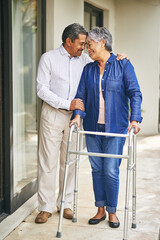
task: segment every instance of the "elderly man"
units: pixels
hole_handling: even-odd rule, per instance
[[[65,162],[66,148],[68,138],[69,122],[72,114],[72,110],[79,108],[78,109],[84,110],[83,104],[81,100],[74,100],[82,71],[84,66],[91,61],[88,55],[82,53],[85,47],[87,33],[84,27],[79,24],[71,24],[65,28],[62,37],[63,44],[57,49],[49,51],[42,55],[38,68],[37,85],[37,95],[44,101],[41,114],[40,130],[39,149],[38,187],[38,198],[39,206],[38,208],[40,212],[37,216],[35,220],[36,223],[45,223],[52,213],[54,208],[56,184],[56,175],[58,163],[59,151],[60,153],[59,189],[59,191],[57,202],[57,209],[60,210],[60,203],[62,192],[64,169]],[[68,180],[67,182],[65,204],[64,217],[68,218],[72,218],[73,214],[70,208],[73,196],[73,180],[74,174],[73,163],[69,169]]]
[[[39,205],[38,210],[40,211],[35,220],[36,223],[45,223],[51,215],[55,206],[56,175],[58,164],[59,152],[60,154],[59,187],[59,192],[57,202],[57,210],[60,211],[60,202],[62,194],[63,181],[65,161],[67,141],[68,139],[69,123],[73,110],[78,109],[83,111],[84,109],[83,102],[79,99],[74,99],[75,97],[78,86],[83,69],[86,64],[92,61],[87,54],[82,53],[85,47],[87,33],[84,27],[79,24],[75,23],[65,27],[62,36],[62,40],[63,44],[57,49],[44,53],[41,58],[38,69],[37,84],[37,95],[44,101],[41,114],[39,148],[38,186],[38,199]],[[73,218],[73,213],[71,210],[71,204],[73,199],[74,167],[71,163],[69,170],[66,189],[64,217],[69,219]]]

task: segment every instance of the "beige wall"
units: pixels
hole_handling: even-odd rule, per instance
[[[46,27],[47,37],[46,41],[47,45],[47,50],[58,48],[61,43],[61,36],[64,28],[68,25],[75,22],[79,23],[83,25],[84,21],[84,0],[46,0],[47,14]],[[114,22],[115,16],[114,1],[112,0],[92,0],[88,1],[85,1],[104,10],[104,26],[108,27],[114,36]]]
[[[46,22],[47,28],[47,50],[54,49],[60,46],[61,42],[62,44],[61,37],[62,33],[65,27],[70,24],[76,22],[82,24],[83,24],[84,9],[83,4],[83,0],[47,0],[47,24]]]
[[[160,4],[159,0],[97,0],[87,0],[87,2],[104,10],[104,26],[108,28],[111,32],[113,37],[113,48],[115,53],[120,53],[125,52],[130,58],[135,68],[143,95],[143,102],[142,107],[144,111],[143,114],[144,119],[142,125],[142,133],[147,134],[153,134],[158,132],[158,110],[159,88],[159,76],[160,72],[159,68],[160,46]],[[84,0],[47,0],[47,23],[46,27],[47,33],[47,50],[58,48],[61,43],[61,36],[64,28],[69,24],[75,22],[84,23]]]
[[[142,107],[144,111],[143,114],[142,133],[147,134],[154,134],[158,132],[158,110],[159,88],[159,61],[160,53],[159,49],[160,45],[159,25],[160,21],[160,4],[158,1],[146,0],[147,1],[142,0],[136,1],[138,0],[127,1],[129,0],[116,0],[116,20],[115,25],[116,35],[116,40],[115,44],[116,48],[116,52],[125,52],[130,57],[131,61],[135,67],[137,75],[141,88],[143,95],[143,102]]]
[[[54,1],[52,0],[46,0],[46,51],[53,49],[54,43]]]

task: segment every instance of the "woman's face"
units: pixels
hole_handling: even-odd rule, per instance
[[[101,53],[104,48],[102,48],[102,44],[101,40],[100,42],[96,42],[93,40],[89,40],[91,41],[87,41],[87,50],[90,56],[93,60],[98,60],[101,55]]]

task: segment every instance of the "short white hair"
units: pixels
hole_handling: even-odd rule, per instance
[[[96,27],[92,29],[88,34],[87,40],[89,41],[92,40],[96,42],[102,41],[100,40],[103,39],[105,40],[105,46],[106,50],[111,51],[112,51],[112,36],[110,32],[104,27]]]

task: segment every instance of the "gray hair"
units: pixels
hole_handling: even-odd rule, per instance
[[[65,43],[67,38],[69,37],[70,38],[73,43],[74,41],[74,40],[79,38],[78,34],[79,36],[79,34],[83,34],[87,36],[88,34],[85,28],[81,25],[77,23],[73,23],[73,24],[68,25],[64,30],[62,34],[62,42]]]
[[[92,29],[88,34],[87,40],[89,41],[92,40],[96,42],[98,42],[102,39],[106,40],[105,41],[105,46],[106,50],[111,51],[112,51],[112,36],[108,30],[104,27],[96,27]]]

